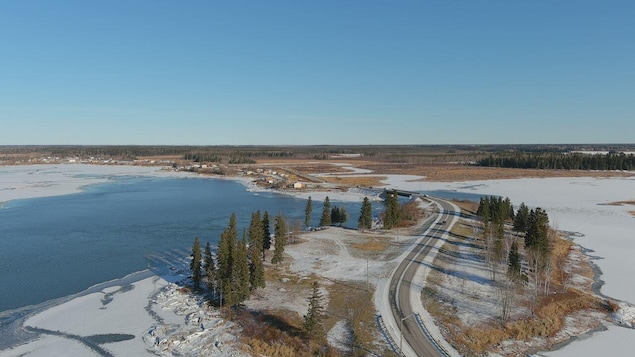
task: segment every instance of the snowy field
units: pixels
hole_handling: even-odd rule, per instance
[[[556,178],[497,180],[447,183],[435,182],[416,182],[402,176],[389,176],[386,184],[406,190],[418,190],[423,186],[425,190],[443,190],[508,197],[517,207],[522,201],[531,208],[540,207],[548,212],[551,225],[559,230],[577,233],[574,242],[591,251],[590,255],[597,257],[595,261],[602,273],[600,278],[605,283],[601,288],[601,294],[631,304],[635,303],[635,285],[631,282],[635,274],[635,266],[631,261],[635,246],[634,234],[635,230],[635,218],[628,212],[634,210],[635,206],[623,205],[606,205],[612,202],[635,201],[635,177],[613,178]],[[557,351],[543,354],[547,356],[596,356],[602,353],[613,355],[624,355],[625,351],[632,350],[632,342],[635,337],[635,330],[611,325],[608,330],[595,333],[590,337],[578,340]],[[625,312],[632,315],[632,309]]]
[[[24,325],[45,330],[59,331],[67,335],[44,334],[42,338],[11,350],[0,351],[0,356],[95,356],[95,351],[86,344],[104,337],[109,343],[99,345],[116,355],[173,354],[191,355],[203,353],[200,349],[207,345],[209,356],[242,355],[232,345],[237,331],[201,306],[201,302],[178,291],[177,276],[148,277],[130,284],[106,288],[100,292],[81,296],[28,318]],[[606,205],[610,202],[635,200],[635,178],[568,178],[500,180],[450,183],[416,182],[414,176],[390,176],[385,184],[406,190],[445,190],[507,196],[517,205],[524,201],[530,207],[543,207],[548,213],[552,224],[559,230],[579,233],[574,242],[592,250],[605,282],[600,291],[605,295],[626,302],[635,303],[635,285],[631,284],[635,269],[630,260],[635,244],[632,239],[635,226],[635,217],[629,214],[635,207]],[[155,175],[178,177],[184,173],[165,172],[149,167],[73,165],[40,165],[34,166],[0,167],[0,203],[16,199],[75,193],[87,185],[108,181],[110,175]],[[333,279],[366,280],[366,262],[345,253],[346,238],[333,232],[344,230],[331,229],[315,233],[328,242],[335,253],[333,257],[316,257],[303,246],[301,250],[288,249],[293,258],[292,269],[306,275],[318,269],[321,275]],[[596,356],[602,353],[622,355],[631,348],[635,330],[612,326],[606,331],[598,332],[587,338],[575,342],[546,356]],[[380,291],[389,279],[388,271],[397,265],[397,255],[379,262],[369,262],[370,279]],[[360,200],[360,193],[341,194],[312,192],[300,195],[318,201],[327,195],[338,200]],[[340,325],[330,336],[342,335]],[[306,310],[302,302],[296,309],[299,313]],[[411,236],[396,239],[412,240]]]

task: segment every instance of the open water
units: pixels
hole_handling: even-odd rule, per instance
[[[249,193],[241,183],[227,180],[184,178],[119,177],[110,183],[90,186],[83,192],[69,195],[10,201],[0,208],[0,317],[6,322],[10,320],[11,310],[79,293],[98,283],[120,278],[135,272],[168,264],[170,260],[188,258],[194,238],[198,236],[203,245],[208,241],[215,247],[222,231],[227,225],[232,212],[236,213],[240,232],[248,226],[252,211],[269,211],[272,231],[274,226],[274,218],[281,212],[288,222],[303,222],[306,200],[268,192]],[[356,226],[361,203],[343,203],[332,200],[332,205],[344,206],[349,214],[349,226]],[[322,202],[314,202],[312,220],[316,226],[322,209]]]

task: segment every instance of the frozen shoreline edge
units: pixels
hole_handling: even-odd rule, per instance
[[[238,182],[244,185],[247,191],[254,192],[270,192],[297,197],[305,198],[313,193],[321,193],[326,195],[330,195],[334,198],[341,194],[345,196],[348,194],[324,190],[324,191],[302,192],[304,193],[274,190],[257,187],[251,183],[252,179],[244,177],[221,177],[181,172],[174,174],[173,173],[166,175],[158,167],[153,167],[154,171],[150,173],[134,175],[122,174],[116,176],[147,176],[151,177],[190,178],[210,179],[229,180]],[[108,284],[117,285],[118,282],[122,283],[131,275],[145,272],[140,270],[120,278],[105,282],[96,284],[81,292],[68,296],[48,301],[39,305],[33,305],[11,310],[0,312],[0,319],[7,317],[3,314],[10,312],[15,313],[19,313],[26,309],[32,308],[33,310],[18,318],[20,321],[26,321],[30,316],[73,299],[90,293],[90,290],[99,288],[107,288]],[[595,251],[586,248],[582,245],[577,243],[582,249],[584,254],[589,260],[592,265],[594,272],[594,292],[603,297],[607,297],[600,291],[604,282],[600,277],[602,272],[599,266],[594,261],[596,257],[590,254]],[[605,329],[597,329],[571,339],[566,344],[560,345],[551,352],[558,350],[576,341],[588,339],[597,332]],[[88,186],[110,182],[107,178],[101,182],[97,182],[85,183],[78,188],[80,190],[72,193],[82,192]],[[55,195],[65,195],[71,193],[58,193],[56,194],[35,196],[29,198],[43,197]],[[149,276],[156,275],[148,271]],[[573,234],[572,238],[580,238]],[[616,323],[613,325],[624,327]],[[134,281],[139,281],[143,278],[140,278]],[[601,285],[596,287],[596,283]],[[2,351],[6,348],[3,346]]]

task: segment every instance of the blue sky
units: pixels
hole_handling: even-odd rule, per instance
[[[634,143],[635,134],[635,1],[504,0],[382,1],[160,1],[50,1],[2,0],[0,10],[0,144],[141,144],[191,145],[384,144],[595,143]]]

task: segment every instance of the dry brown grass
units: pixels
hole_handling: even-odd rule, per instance
[[[345,320],[352,333],[352,339],[350,342],[351,353],[346,355],[355,356],[367,356],[369,351],[376,355],[385,355],[385,350],[378,351],[375,345],[377,329],[375,318],[375,307],[373,303],[373,298],[374,290],[372,287],[368,291],[365,283],[346,282],[337,282],[328,286],[329,296],[329,304],[328,309],[330,315],[325,324],[326,328],[331,328],[338,321]]]
[[[574,244],[570,241],[559,236],[554,239],[552,246],[551,265],[553,267],[550,276],[550,281],[553,288],[561,287],[564,283],[562,280],[562,275],[560,270],[562,267],[557,263],[560,261],[565,261],[573,248]]]
[[[611,172],[567,170],[512,169],[513,168],[495,168],[463,165],[459,164],[446,163],[436,164],[401,164],[374,162],[367,163],[359,162],[360,168],[368,169],[377,174],[405,174],[423,176],[426,178],[421,181],[440,181],[444,182],[501,179],[532,178],[563,177],[604,177],[633,176],[633,173],[623,172]]]
[[[460,328],[452,334],[452,338],[459,351],[467,355],[479,355],[492,350],[502,342],[508,340],[528,341],[535,337],[551,338],[564,327],[565,317],[576,311],[589,310],[607,312],[608,308],[605,302],[593,296],[574,290],[542,297],[536,307],[534,316],[530,318],[511,321],[503,324],[495,321],[474,326],[466,326],[459,323]]]
[[[456,308],[437,294],[437,287],[446,283],[444,274],[439,272],[430,272],[422,298],[426,308],[444,328],[448,340],[462,355],[471,356],[478,356],[492,352],[501,353],[498,349],[502,342],[507,340],[528,341],[535,337],[543,337],[548,344],[559,342],[552,339],[565,327],[565,318],[577,312],[592,311],[607,313],[616,308],[616,304],[604,300],[593,295],[591,289],[592,278],[585,291],[570,288],[565,291],[562,287],[563,282],[560,270],[562,264],[555,263],[559,260],[567,258],[573,248],[574,244],[568,240],[560,237],[556,237],[553,244],[551,286],[551,294],[539,297],[533,309],[534,313],[531,317],[524,316],[504,322],[493,316],[489,321],[474,325],[466,325],[457,316]],[[469,237],[474,234],[472,226],[466,220],[460,220],[451,231],[454,237]],[[575,274],[593,277],[593,271],[587,263],[575,267]],[[440,251],[451,253],[452,245],[445,243]],[[462,209],[475,209],[468,203],[461,203]],[[597,324],[601,322],[596,320],[585,322],[589,324]]]
[[[385,251],[388,247],[387,243],[383,241],[379,241],[373,240],[374,241],[369,241],[361,243],[355,243],[351,244],[351,247],[357,249],[364,251],[377,252],[381,252]]]
[[[288,166],[307,174],[322,173],[346,173],[350,171],[337,164],[348,163],[356,167],[372,170],[377,177],[390,174],[403,174],[425,176],[421,181],[437,181],[446,182],[499,179],[534,178],[561,177],[603,177],[634,176],[632,172],[589,171],[577,170],[548,170],[481,167],[450,163],[394,163],[360,159],[348,159],[320,161],[314,161],[303,159],[259,159],[258,164],[265,166]],[[374,186],[382,185],[377,181],[372,181],[365,184],[357,178],[347,178],[353,181],[347,184],[354,185]]]
[[[453,204],[454,203],[464,212],[462,213],[468,214],[475,215],[478,209],[479,203],[478,203],[474,201],[464,200],[453,200]]]
[[[626,201],[619,201],[607,203],[606,205],[618,206],[629,205],[635,205],[635,200],[630,200]]]
[[[625,201],[619,201],[607,203],[606,205],[617,206],[631,205],[635,205],[635,200],[629,200]],[[628,213],[634,216],[635,216],[635,210],[629,210]]]
[[[382,186],[385,184],[382,182],[388,178],[385,176],[331,176],[329,177],[323,177],[324,180],[329,183],[343,185],[352,186],[373,187]]]
[[[327,356],[336,357],[341,355],[336,350],[328,346],[325,341],[310,341],[305,338],[302,328],[302,321],[298,318],[291,318],[282,314],[278,311],[257,311],[241,310],[235,314],[234,321],[242,328],[241,337],[241,342],[246,346],[245,351],[255,356],[287,357],[304,356]]]

